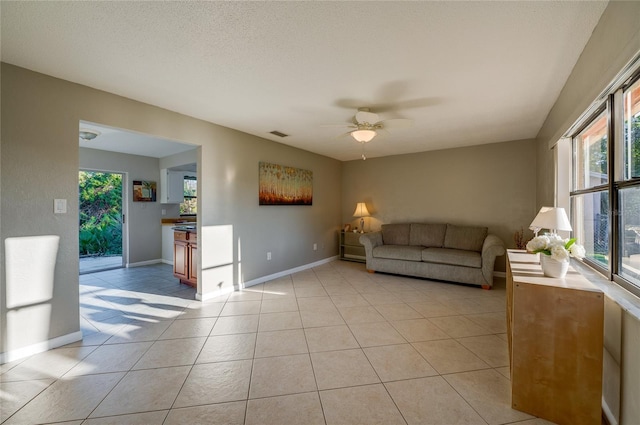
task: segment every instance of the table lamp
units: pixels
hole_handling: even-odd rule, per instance
[[[534,231],[535,236],[537,237],[540,230],[544,228],[549,230],[555,234],[557,230],[566,231],[573,231],[564,208],[550,207],[542,207],[534,219],[529,227],[530,230]]]
[[[355,217],[359,217],[360,219],[360,233],[364,233],[364,217],[370,216],[370,214],[365,203],[364,202],[361,202],[357,203],[356,208],[353,215]]]

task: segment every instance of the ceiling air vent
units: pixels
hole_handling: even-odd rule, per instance
[[[270,134],[281,137],[281,138],[288,137],[288,135],[283,133],[279,131],[273,130],[275,131],[271,131]]]

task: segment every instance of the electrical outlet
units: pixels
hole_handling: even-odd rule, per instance
[[[162,209],[161,211],[161,215],[164,216],[166,215],[166,209]]]
[[[317,243],[314,243],[313,246],[313,250],[316,251],[317,249]]]
[[[267,260],[270,261],[271,259],[271,252],[267,252]]]

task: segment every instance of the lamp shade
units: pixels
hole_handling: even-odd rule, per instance
[[[356,208],[353,215],[355,217],[366,217],[370,215],[370,214],[365,203],[364,202],[361,202],[357,203]]]
[[[530,229],[543,229],[567,231],[571,231],[572,228],[564,208],[548,207],[542,207],[530,226]]]
[[[353,138],[357,141],[362,143],[366,143],[372,140],[377,134],[374,130],[360,129],[362,130],[357,130],[353,131],[350,133]]]

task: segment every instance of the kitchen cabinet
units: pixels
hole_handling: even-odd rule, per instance
[[[197,285],[197,270],[198,266],[197,249],[197,233],[186,231],[174,231],[174,261],[173,272],[175,277],[179,279],[181,283],[196,287]]]
[[[160,201],[162,203],[171,204],[175,204],[184,202],[184,178],[185,172],[181,171],[174,171],[166,169],[161,169],[160,194],[161,192]]]

